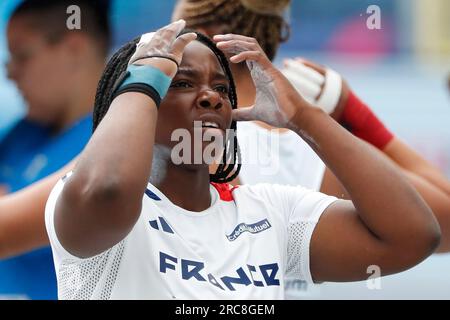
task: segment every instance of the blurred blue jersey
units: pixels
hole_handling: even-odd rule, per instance
[[[92,114],[83,118],[60,134],[55,136],[51,134],[49,129],[32,123],[27,120],[20,121],[0,143],[0,185],[6,186],[9,192],[15,192],[53,173],[63,167],[79,154],[87,143],[91,135],[92,127]],[[14,258],[0,261],[0,298],[57,299],[57,287],[52,256],[50,248],[45,248]]]

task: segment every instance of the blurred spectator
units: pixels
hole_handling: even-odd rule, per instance
[[[14,192],[58,170],[79,154],[90,137],[92,118],[91,114],[98,80],[103,71],[110,43],[111,34],[108,20],[109,0],[26,0],[16,8],[8,24],[7,36],[10,58],[7,64],[8,77],[14,81],[27,103],[27,115],[5,137],[0,143],[0,192]],[[46,248],[23,256],[0,262],[0,296],[8,298],[14,297],[38,299],[56,299],[56,282],[50,248]],[[77,5],[82,15],[80,29],[69,30],[67,22],[71,17],[67,10],[70,5]]]

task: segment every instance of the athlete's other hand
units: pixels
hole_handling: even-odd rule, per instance
[[[313,105],[320,108],[332,116],[334,119],[339,120],[342,112],[347,102],[350,91],[348,84],[342,76],[335,71],[329,68],[321,66],[311,61],[306,60],[302,58],[285,59],[284,66],[281,71],[284,75],[304,98]]]
[[[129,64],[142,65],[151,65],[158,68],[171,78],[175,76],[178,66],[181,62],[184,50],[189,43],[197,38],[196,33],[188,33],[178,37],[179,33],[185,28],[186,22],[183,20],[178,20],[152,33],[143,34],[140,41],[137,45],[136,51],[129,61]]]
[[[292,121],[299,112],[304,108],[312,107],[295,89],[279,70],[275,68],[257,42],[254,38],[231,34],[214,36],[213,40],[217,43],[217,47],[227,53],[233,56],[229,59],[233,63],[239,63],[246,61],[256,88],[256,98],[254,106],[233,110],[233,118],[237,121],[262,121],[272,126],[279,128],[290,128]]]

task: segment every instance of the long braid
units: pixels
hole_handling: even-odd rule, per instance
[[[128,66],[129,60],[136,50],[136,46],[139,41],[139,37],[126,44],[122,47],[113,55],[109,61],[99,82],[96,94],[93,118],[93,130],[94,132],[108,111],[112,101],[111,101],[119,79],[125,72]],[[241,166],[240,161],[240,155],[236,132],[237,124],[233,121],[230,128],[233,133],[226,142],[223,159],[223,164],[220,164],[215,174],[210,174],[210,182],[223,183],[232,181],[238,174]],[[230,83],[230,87],[229,98],[233,109],[237,109],[237,99],[236,88],[228,62],[222,51],[220,51],[210,39],[200,33],[197,32],[197,40],[209,47],[217,57],[219,62],[225,73]],[[181,34],[193,31],[185,29]],[[233,145],[232,149],[228,146]]]

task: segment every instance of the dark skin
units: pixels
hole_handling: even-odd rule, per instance
[[[433,252],[439,242],[439,228],[430,210],[419,196],[393,166],[364,143],[355,138],[323,112],[304,101],[283,75],[273,66],[253,39],[234,35],[224,37],[215,37],[219,48],[226,50],[237,45],[244,48],[243,52],[230,60],[235,64],[247,59],[257,62],[272,81],[268,86],[274,88],[277,104],[257,105],[248,109],[232,110],[228,103],[213,111],[222,117],[224,123],[229,123],[231,113],[236,121],[259,120],[278,127],[287,127],[306,139],[342,182],[354,201],[339,200],[326,209],[313,234],[311,245],[311,270],[315,281],[348,281],[366,279],[367,267],[374,264],[379,266],[383,275],[402,271],[416,264]],[[212,63],[215,57],[207,47],[193,43],[187,46],[181,68],[189,61],[191,68],[202,72],[191,77],[193,88],[174,89],[166,98],[159,115],[153,101],[140,93],[126,93],[116,98],[80,159],[72,177],[68,180],[56,206],[55,225],[59,240],[68,251],[79,257],[90,257],[102,252],[121,241],[133,227],[140,214],[143,193],[151,172],[152,151],[155,139],[168,148],[174,143],[167,139],[168,131],[182,124],[190,131],[194,119],[205,112],[205,107],[193,102],[207,99],[212,107],[217,100],[217,94],[203,95],[203,91],[216,91],[215,75],[222,72],[217,63]],[[172,201],[186,209],[197,211],[210,207],[208,164],[177,166],[168,163],[166,175],[158,186]],[[149,59],[152,65],[158,67],[159,62]],[[362,177],[372,182],[368,185]],[[204,59],[209,54],[212,58]],[[356,164],[365,163],[364,167]]]
[[[156,143],[172,147],[178,142],[169,142],[172,132],[179,128],[187,128],[193,138],[194,134],[194,120],[215,121],[220,125],[220,129],[203,129],[201,130],[219,131],[224,136],[225,130],[231,126],[231,104],[228,97],[229,83],[217,59],[205,45],[195,41],[188,46],[178,73],[175,77],[165,99],[162,103],[158,115],[158,122],[156,134]],[[210,203],[208,165],[175,165],[168,161],[167,178],[157,186],[174,204],[192,211],[201,211],[209,207]],[[192,195],[196,195],[198,201],[193,202]],[[204,62],[199,66],[198,61]],[[175,184],[170,182],[177,180]],[[185,190],[191,190],[187,194]]]

